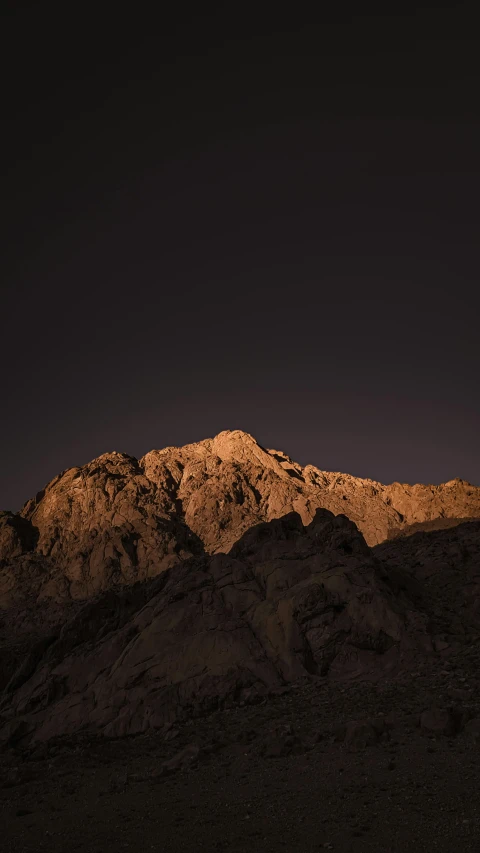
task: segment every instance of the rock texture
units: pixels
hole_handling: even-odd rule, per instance
[[[385,567],[391,583],[408,594],[411,601],[427,615],[429,629],[436,637],[435,643],[438,651],[455,648],[460,645],[475,643],[480,635],[480,522],[476,521],[434,532],[419,532],[408,537],[386,542],[374,548],[373,552]]]
[[[478,760],[480,717],[479,651],[469,659],[473,647],[451,657],[442,670],[434,657],[415,679],[411,671],[373,684],[358,680],[348,683],[312,678],[275,691],[268,701],[228,708],[138,736],[112,740],[82,736],[16,745],[0,755],[0,807],[3,849],[13,853],[115,852],[125,849],[157,850],[160,842],[168,852],[213,851],[277,853],[281,850],[310,853],[328,850],[350,853],[453,853],[478,853],[480,764]],[[456,706],[444,694],[464,688],[467,683],[472,697]],[[467,715],[463,727],[457,711]]]
[[[339,677],[376,676],[391,670],[415,651],[432,649],[423,615],[414,609],[407,597],[393,590],[381,563],[374,558],[360,533],[350,520],[321,509],[306,529],[296,513],[250,529],[228,553],[192,558],[162,573],[155,581],[107,592],[78,608],[62,627],[38,640],[5,685],[1,711],[0,739],[30,738],[41,740],[82,730],[113,736],[136,733],[237,701],[255,701],[303,677],[328,675]]]
[[[152,577],[183,559],[207,553],[228,552],[235,542],[252,526],[296,511],[307,525],[320,507],[352,519],[370,546],[416,529],[444,527],[465,518],[480,517],[480,489],[458,479],[439,486],[393,484],[389,486],[344,474],[321,471],[310,464],[303,468],[281,452],[262,448],[250,435],[240,431],[226,431],[213,438],[183,447],[152,451],[139,460],[121,453],[107,453],[81,468],[71,468],[59,475],[23,507],[20,514],[4,513],[0,515],[0,607],[10,607],[26,588],[16,580],[27,573],[29,593],[59,601],[87,598],[120,583],[129,584]]]
[[[228,432],[198,444],[152,452],[139,461],[122,454],[107,454],[85,466],[63,472],[17,514],[0,514],[0,743],[23,744],[79,732],[115,736],[151,730],[234,703],[259,701],[302,679],[379,679],[387,673],[406,672],[422,657],[439,658],[480,638],[480,521],[458,522],[479,513],[479,490],[459,480],[437,487],[388,486],[298,465],[283,454],[265,450],[245,433]],[[372,544],[386,539],[371,550],[360,530]]]
[[[307,679],[319,684],[377,682],[376,692],[396,678],[399,684],[421,687],[426,669],[445,687],[439,693],[442,704],[424,707],[417,723],[425,734],[442,735],[462,730],[471,718],[477,680],[480,627],[478,620],[480,549],[480,522],[464,524],[452,530],[418,534],[370,549],[349,519],[320,510],[306,529],[297,514],[255,526],[226,554],[190,558],[149,581],[101,593],[87,602],[73,602],[35,630],[19,653],[10,648],[9,673],[5,667],[0,705],[0,744],[23,747],[61,736],[116,736],[159,730],[176,735],[170,724],[191,721],[216,709],[273,700]],[[371,722],[340,737],[355,748],[379,734]],[[275,734],[272,750],[283,754],[285,740]]]

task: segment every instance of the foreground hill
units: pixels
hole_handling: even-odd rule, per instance
[[[406,596],[393,586],[352,521],[320,509],[306,528],[297,513],[251,528],[227,554],[191,558],[165,571],[152,581],[105,592],[82,606],[65,610],[48,632],[38,630],[26,656],[16,660],[0,704],[5,739],[44,739],[81,730],[110,736],[138,733],[186,716],[197,715],[229,702],[259,700],[275,689],[309,675],[355,677],[389,671],[414,650],[432,649],[423,618]],[[33,606],[42,615],[48,607],[48,600]],[[17,626],[21,620],[14,608]]]
[[[168,850],[295,851],[341,850],[353,853],[478,851],[480,835],[479,783],[480,705],[480,521],[394,539],[369,549],[351,521],[320,509],[306,528],[296,514],[255,526],[227,554],[203,555],[183,561],[150,580],[100,593],[89,601],[25,598],[3,614],[3,649],[15,664],[15,626],[32,626],[23,636],[24,647],[5,683],[0,704],[0,812],[6,851],[109,851],[137,847]]]
[[[296,513],[251,528],[227,554],[205,555],[184,560],[151,580],[129,586],[121,585],[84,602],[69,601],[55,610],[48,599],[22,600],[4,612],[2,649],[3,697],[0,701],[0,742],[30,742],[83,732],[90,735],[120,736],[159,729],[175,720],[192,719],[220,707],[264,700],[283,687],[306,678],[348,681],[359,679],[378,680],[415,670],[419,660],[440,660],[477,644],[480,637],[479,598],[480,522],[472,522],[442,531],[418,534],[369,549],[356,526],[346,518],[320,509],[306,528]]]

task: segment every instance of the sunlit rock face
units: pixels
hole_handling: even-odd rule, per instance
[[[0,598],[18,596],[16,576],[27,564],[33,590],[43,597],[83,599],[111,587],[153,577],[187,557],[229,551],[235,542],[252,526],[296,511],[305,525],[312,520],[318,507],[346,516],[356,524],[370,546],[412,530],[448,526],[452,521],[480,516],[480,490],[459,479],[439,486],[393,484],[389,486],[345,474],[325,472],[310,465],[301,467],[282,452],[262,448],[251,435],[238,431],[224,431],[214,438],[185,446],[151,451],[139,460],[122,453],[107,453],[84,466],[63,471],[17,514],[5,513],[0,516]]]

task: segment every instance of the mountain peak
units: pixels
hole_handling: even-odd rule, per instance
[[[249,433],[235,428],[196,443],[149,452],[140,460],[119,452],[105,453],[84,466],[65,470],[25,505],[18,517],[0,516],[0,558],[33,552],[54,561],[71,596],[81,598],[117,583],[127,583],[155,575],[191,554],[226,552],[253,526],[296,512],[305,526],[312,521],[318,508],[346,516],[356,524],[370,546],[406,532],[421,529],[423,525],[443,527],[450,520],[480,517],[480,490],[457,478],[442,486],[408,486],[397,483],[390,486],[345,474],[323,472],[313,466],[302,467],[282,451],[267,450]]]

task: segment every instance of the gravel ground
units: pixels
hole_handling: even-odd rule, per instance
[[[157,733],[115,741],[57,742],[24,751],[11,750],[0,755],[1,851],[16,853],[79,851],[105,853],[124,850],[187,851],[314,851],[325,850],[394,853],[406,851],[480,851],[480,741],[474,732],[480,713],[480,692],[477,681],[480,648],[475,644],[442,663],[420,663],[417,671],[380,684],[363,683],[344,686],[316,678],[271,697],[265,704],[236,708]],[[423,728],[418,724],[422,711],[438,708],[455,723],[453,731],[442,725],[442,714],[426,715]],[[345,723],[371,720],[375,725],[351,726],[345,736]]]

